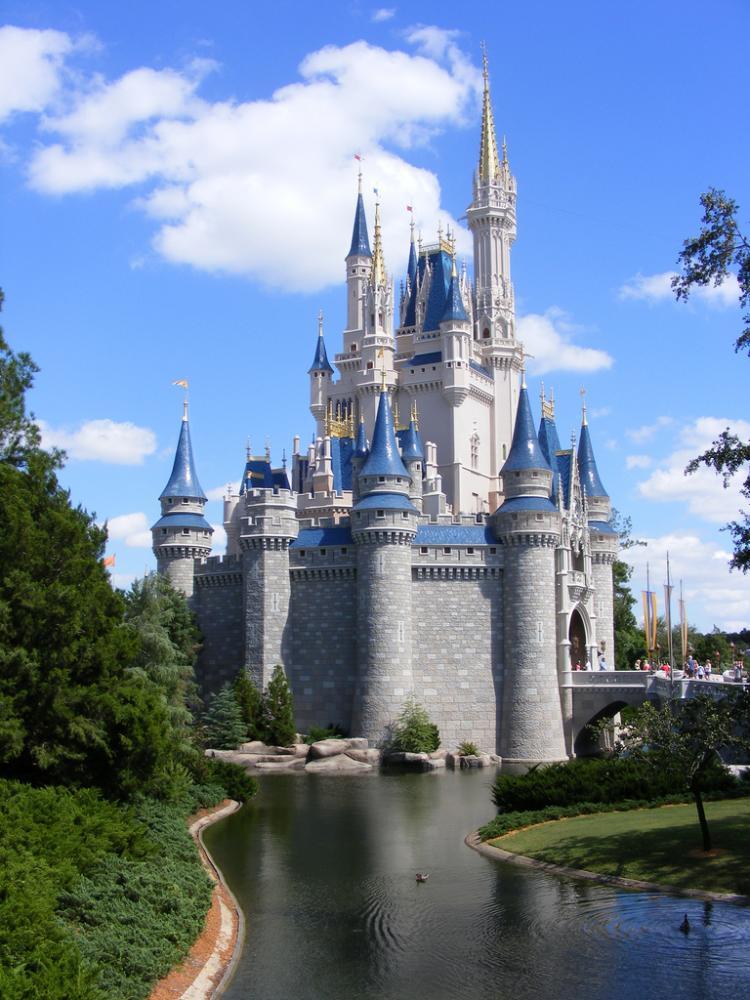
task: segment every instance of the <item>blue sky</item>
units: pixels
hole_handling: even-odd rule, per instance
[[[155,519],[179,429],[181,397],[171,380],[190,378],[192,441],[213,524],[221,523],[220,489],[238,477],[248,437],[258,452],[269,442],[276,462],[295,434],[310,439],[307,370],[314,350],[318,309],[323,309],[329,354],[339,349],[344,313],[342,283],[356,188],[355,151],[364,155],[365,189],[381,190],[387,267],[400,279],[408,247],[408,203],[428,239],[440,221],[458,226],[459,252],[468,257],[471,244],[459,221],[469,201],[479,138],[480,43],[487,44],[496,127],[507,136],[511,166],[518,182],[518,236],[512,264],[522,336],[531,355],[530,388],[553,387],[562,442],[580,423],[580,385],[585,385],[598,468],[614,502],[649,546],[635,551],[634,590],[645,584],[645,561],[661,584],[666,550],[684,587],[691,619],[702,629],[750,625],[750,580],[728,572],[729,537],[719,529],[740,507],[737,488],[724,489],[710,473],[685,478],[684,464],[728,424],[750,436],[747,396],[748,362],[732,351],[742,321],[731,284],[677,305],[668,288],[682,240],[699,228],[698,195],[710,185],[725,188],[738,202],[750,230],[745,64],[750,8],[744,0],[693,2],[466,4],[265,3],[84,3],[0,2],[0,282],[7,296],[2,324],[13,348],[29,350],[42,369],[30,400],[48,441],[69,451],[63,479],[75,499],[110,524],[119,585],[153,566],[148,529]]]

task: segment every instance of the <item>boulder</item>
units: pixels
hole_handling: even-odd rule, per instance
[[[303,742],[298,742],[293,745],[294,753],[296,757],[307,757],[309,750],[309,745]]]
[[[334,739],[330,738],[316,742],[310,745],[308,758],[312,760],[326,758],[343,754],[350,748],[350,741],[346,739]]]
[[[264,753],[268,752],[268,747],[261,741],[251,741],[241,744],[238,748],[238,752],[243,753]]]
[[[440,769],[446,767],[446,763],[445,758],[442,757],[434,758],[430,755],[427,769],[432,770]]]
[[[304,768],[304,759],[287,756],[270,760],[259,761],[256,765],[257,770],[268,773],[279,772],[286,772],[294,770],[300,770]]]
[[[388,765],[399,765],[406,766],[414,770],[430,770],[432,762],[427,753],[418,753],[394,751],[386,754],[383,758],[383,764]]]
[[[285,747],[277,746],[268,746],[266,752],[272,754],[279,756],[295,756],[296,752],[294,746]]]
[[[435,760],[444,760],[449,752],[445,749],[437,749],[429,754],[430,759]]]
[[[446,754],[446,765],[452,768],[460,768],[462,758],[457,751],[448,751]]]
[[[372,764],[356,761],[344,753],[338,755],[312,760],[305,764],[305,770],[314,773],[361,772],[372,770]]]
[[[346,751],[346,756],[356,761],[363,763],[368,763],[376,766],[380,764],[381,756],[381,751],[375,748],[363,749],[354,748]]]
[[[365,738],[350,738],[347,740],[350,749],[363,750],[367,750],[369,745],[369,741]]]

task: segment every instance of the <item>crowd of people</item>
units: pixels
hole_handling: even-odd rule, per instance
[[[681,669],[675,671],[675,675],[686,679],[706,681],[716,680],[742,682],[748,680],[748,675],[744,668],[744,661],[740,659],[736,660],[729,668],[723,670],[720,659],[716,657],[716,666],[712,665],[711,659],[707,659],[704,663],[698,662],[691,653],[685,661]],[[640,671],[663,672],[665,676],[670,676],[670,665],[658,659],[652,663],[648,658],[635,660],[634,669]]]

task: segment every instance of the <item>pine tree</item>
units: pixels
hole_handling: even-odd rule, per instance
[[[239,706],[235,698],[232,688],[229,684],[225,684],[211,699],[204,721],[206,743],[208,747],[216,749],[233,749],[246,740],[246,729]]]
[[[292,693],[281,665],[276,665],[264,696],[266,715],[268,722],[268,737],[271,743],[278,746],[288,746],[293,743],[296,733]]]
[[[237,675],[233,684],[234,696],[240,708],[243,720],[247,729],[247,739],[252,740],[259,740],[265,742],[268,738],[264,700],[263,695],[251,679],[246,670],[242,669]]]

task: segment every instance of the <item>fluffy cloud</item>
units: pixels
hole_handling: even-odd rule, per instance
[[[152,430],[126,422],[116,422],[109,419],[99,419],[85,422],[77,429],[55,428],[43,421],[39,421],[43,446],[47,448],[62,448],[71,460],[98,461],[121,465],[141,465],[145,457],[154,453],[156,449],[156,436]]]
[[[735,518],[744,501],[740,493],[741,480],[745,477],[742,472],[732,480],[727,488],[723,487],[722,478],[709,469],[702,467],[692,475],[685,475],[685,468],[691,459],[709,447],[713,440],[728,426],[743,439],[750,437],[750,422],[725,418],[700,417],[681,429],[678,439],[678,446],[638,487],[640,494],[650,500],[662,502],[678,501],[686,503],[690,512],[711,523],[722,524]]]
[[[223,524],[212,523],[211,527],[215,530],[211,540],[212,550],[212,555],[220,555],[225,553],[227,538]]]
[[[371,20],[375,23],[383,22],[393,18],[396,12],[396,8],[378,8],[371,13]]]
[[[233,493],[237,493],[239,489],[239,480],[209,489],[206,494],[208,501],[223,501],[224,498],[228,491]]]
[[[643,443],[653,438],[658,432],[674,423],[674,418],[667,416],[660,416],[654,423],[647,425],[643,425],[637,428],[632,428],[625,431],[626,436],[636,443]]]
[[[29,182],[38,191],[55,194],[141,185],[136,205],[155,222],[154,247],[168,260],[206,270],[248,275],[272,286],[308,291],[339,281],[352,221],[356,188],[354,152],[362,154],[367,192],[376,185],[381,193],[385,252],[390,268],[402,270],[408,247],[406,204],[411,204],[426,235],[449,225],[456,231],[459,253],[471,252],[469,233],[441,209],[438,177],[409,163],[400,152],[426,143],[445,126],[466,124],[477,106],[482,76],[456,45],[453,32],[418,26],[406,35],[414,51],[390,51],[359,41],[346,46],[327,46],[303,58],[298,79],[264,100],[207,102],[198,96],[200,81],[214,66],[203,59],[182,70],[139,67],[112,81],[95,78],[66,93],[65,111],[49,111],[40,123],[42,140],[29,165]],[[293,232],[295,253],[289,256],[289,234]]]
[[[152,540],[149,522],[145,513],[137,512],[114,517],[107,522],[108,534],[110,542],[122,541],[128,548],[151,548]]]
[[[552,370],[592,372],[610,368],[614,359],[604,351],[598,349],[583,347],[574,343],[573,338],[579,330],[567,318],[562,310],[552,307],[543,314],[529,314],[519,317],[517,328],[518,337],[532,358],[530,369],[536,374],[543,374]]]
[[[72,51],[74,44],[68,35],[58,31],[50,30],[23,29],[11,26],[0,27],[0,122],[16,112],[39,112],[46,108],[56,96],[61,86],[61,76],[65,56]]]
[[[647,455],[628,455],[626,458],[626,468],[630,470],[633,469],[645,469],[650,467],[653,463],[653,459]]]
[[[677,272],[670,271],[651,275],[638,274],[622,285],[618,292],[618,298],[623,301],[631,300],[644,301],[652,304],[668,300],[675,301],[671,283]],[[739,285],[735,275],[730,274],[724,282],[718,286],[710,285],[694,288],[691,292],[691,296],[715,307],[729,307],[738,305],[739,293]]]
[[[661,576],[666,574],[666,558],[669,553],[671,575],[674,581],[683,581],[683,591],[689,623],[695,622],[700,631],[708,631],[714,626],[731,631],[747,627],[747,613],[750,606],[750,578],[727,568],[731,554],[714,543],[704,541],[698,535],[674,533],[654,538],[646,538],[647,546],[631,548],[622,554],[625,561],[634,567],[633,590],[645,589],[647,561],[649,563],[652,582],[658,580],[659,605],[662,609]],[[673,620],[677,620],[677,602],[673,606]]]

